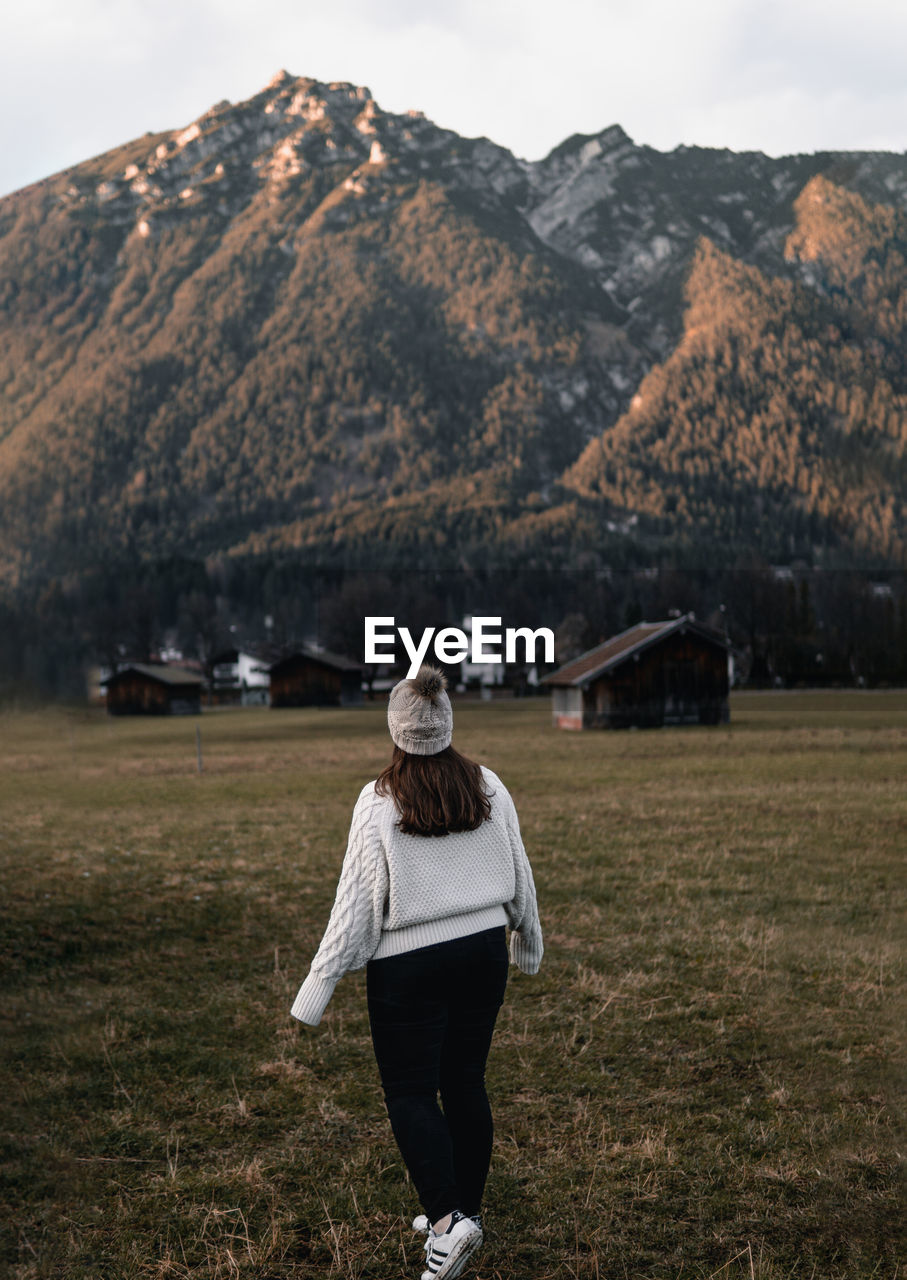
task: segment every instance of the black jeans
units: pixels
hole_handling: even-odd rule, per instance
[[[506,988],[508,959],[504,925],[489,930],[368,963],[367,992],[372,1038],[392,1130],[426,1215],[433,1223],[455,1208],[470,1216],[479,1213],[491,1156],[494,1125],[485,1086],[485,1067],[497,1015]]]

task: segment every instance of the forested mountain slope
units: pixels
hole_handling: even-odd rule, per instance
[[[687,307],[682,340],[668,359],[646,376],[621,420],[590,445],[565,477],[567,487],[639,516],[654,531],[694,540],[757,546],[772,557],[813,556],[843,544],[892,562],[902,562],[907,548],[907,368],[905,364],[907,217],[890,208],[874,206],[818,177],[809,183],[796,202],[798,220],[784,251],[802,280],[773,278],[722,253],[707,239],[701,242],[686,284]]]
[[[904,215],[907,181],[903,156],[862,154],[779,158],[687,149],[663,156],[612,127],[593,138],[573,138],[534,165],[483,139],[463,139],[420,116],[385,114],[364,88],[280,76],[245,104],[220,103],[186,129],[138,139],[0,201],[0,563],[8,585],[76,572],[116,556],[299,555],[333,564],[572,562],[579,552],[605,562],[694,542],[788,554],[900,563],[904,549]]]

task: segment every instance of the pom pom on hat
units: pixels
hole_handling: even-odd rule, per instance
[[[410,754],[423,755],[436,754],[450,745],[452,734],[452,709],[446,690],[446,678],[440,670],[424,665],[414,678],[401,681],[391,690],[388,703],[388,725],[391,737],[396,745]]]
[[[423,666],[412,681],[417,692],[424,698],[435,700],[438,694],[445,691],[447,686],[446,676],[440,670],[427,666]]]

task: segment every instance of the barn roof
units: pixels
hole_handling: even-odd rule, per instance
[[[678,618],[655,622],[641,622],[572,660],[554,672],[544,677],[542,682],[559,686],[583,686],[676,631],[691,630],[707,640],[724,648],[729,647],[725,637],[696,620],[691,613]]]
[[[301,658],[305,658],[341,672],[362,672],[363,668],[360,663],[324,650],[301,646],[272,664],[268,669],[270,674],[274,674],[278,670],[295,662]]]
[[[154,681],[170,686],[201,686],[203,678],[199,674],[182,668],[161,664],[129,663],[101,682],[108,685],[131,672],[141,674]]]

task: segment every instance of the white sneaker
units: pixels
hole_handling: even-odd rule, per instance
[[[431,1249],[431,1238],[433,1233],[430,1222],[427,1216],[423,1214],[418,1216],[414,1219],[412,1224],[413,1230],[418,1232],[428,1237],[423,1246],[424,1251],[426,1254],[426,1263]]]
[[[450,1225],[444,1233],[437,1235],[431,1229],[424,1247],[426,1254],[426,1269],[422,1274],[421,1280],[452,1280],[461,1273],[470,1256],[479,1248],[483,1240],[483,1232],[473,1219],[454,1211]],[[421,1230],[421,1219],[417,1218],[414,1223],[414,1229]]]

